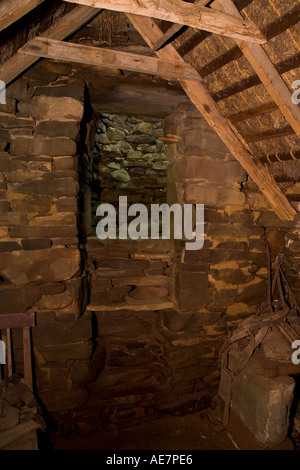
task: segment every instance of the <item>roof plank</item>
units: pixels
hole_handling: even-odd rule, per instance
[[[181,84],[189,97],[202,114],[203,116],[220,137],[231,152],[258,186],[279,217],[284,220],[293,220],[297,213],[295,209],[290,203],[268,171],[255,155],[251,151],[249,146],[227,118],[224,117],[219,110],[217,105],[205,87],[202,82],[188,81],[181,81]],[[162,34],[160,28],[155,24],[153,20],[134,15],[128,15],[128,17],[150,47],[152,47],[155,42]],[[180,56],[173,46],[170,44],[155,53],[160,57],[169,60],[179,60]]]
[[[180,0],[164,0],[164,3],[159,0],[139,0],[139,3],[134,0],[103,0],[64,0],[68,2],[74,3],[117,11],[132,14],[136,14],[147,17],[155,18],[212,32],[213,33],[240,39],[246,39],[249,41],[261,44],[265,43],[266,39],[258,28],[252,21],[242,20],[231,15],[213,10],[209,8],[198,6],[197,4],[187,3]]]
[[[175,79],[201,80],[201,78],[192,66],[186,63],[164,60],[154,57],[120,51],[104,48],[95,47],[43,38],[39,37],[32,40],[25,44],[18,52],[24,54],[64,61],[96,66],[103,66],[115,69],[119,69],[150,74]]]

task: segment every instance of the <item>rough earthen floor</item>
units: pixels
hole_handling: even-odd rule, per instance
[[[195,413],[182,417],[166,415],[143,424],[131,426],[117,430],[108,431],[86,437],[63,437],[51,436],[52,443],[54,450],[237,450],[231,441],[225,431],[221,431],[219,427],[212,423],[205,414]]]

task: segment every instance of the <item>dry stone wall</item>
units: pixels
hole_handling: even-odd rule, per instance
[[[85,432],[92,415],[97,426],[124,425],[146,419],[162,411],[182,414],[208,405],[219,384],[219,351],[229,330],[243,318],[255,312],[258,304],[266,298],[268,277],[265,238],[270,242],[273,258],[284,242],[287,249],[286,273],[296,296],[300,301],[299,266],[299,224],[280,221],[265,202],[254,184],[194,108],[184,104],[163,122],[136,118],[101,116],[107,120],[100,133],[85,92],[85,83],[69,76],[70,68],[67,64],[42,62],[13,83],[7,90],[7,104],[0,107],[0,313],[36,312],[37,326],[32,330],[37,392],[50,413],[61,420],[64,415],[76,417],[78,427]],[[101,184],[103,193],[114,202],[120,189],[128,191],[129,202],[147,202],[144,195],[152,202],[161,201],[161,192],[170,204],[175,202],[205,205],[205,244],[200,251],[184,251],[184,243],[157,240],[146,248],[136,242],[111,241],[107,246],[98,240],[85,240],[90,224],[87,210],[90,206],[87,188],[92,180],[95,139],[104,153]],[[299,207],[300,195],[298,185],[300,170],[297,161],[272,166],[271,171],[295,206]],[[173,302],[173,307],[147,310],[107,309],[88,313],[85,308],[89,303],[110,304],[125,303],[132,299],[146,303],[151,297]],[[169,143],[166,149],[167,165],[157,141],[162,132],[181,136],[178,143]],[[14,338],[16,367],[21,370],[21,335],[17,329]],[[112,172],[124,169],[131,179],[127,182],[112,178]],[[116,125],[118,120],[131,127],[127,134]],[[141,183],[147,169],[148,173],[151,189]],[[127,157],[121,149],[124,144],[130,145]],[[144,142],[128,141],[129,136]],[[130,189],[120,184],[138,186]],[[127,158],[132,151],[135,159]],[[147,134],[152,141],[144,141]]]
[[[1,236],[0,247],[0,294],[1,314],[35,311],[37,324],[32,330],[37,391],[49,412],[77,408],[87,399],[86,382],[91,379],[90,359],[93,347],[91,318],[83,315],[82,304],[84,297],[84,278],[82,274],[82,256],[78,243],[78,194],[79,190],[78,173],[79,159],[77,149],[80,127],[84,114],[84,95],[85,85],[81,80],[66,81],[64,76],[71,70],[67,64],[44,64],[43,68],[36,66],[8,87],[6,105],[0,105],[0,232]],[[22,372],[21,331],[14,330],[15,357],[18,372]]]
[[[286,258],[283,268],[298,303],[300,299],[299,284],[299,237],[300,219],[298,214],[293,222],[283,221],[279,219],[261,194],[259,189],[231,155],[196,110],[190,104],[178,107],[177,112],[165,119],[165,132],[181,135],[181,141],[168,147],[167,156],[170,163],[168,169],[168,198],[172,202],[205,204],[205,239],[203,248],[198,251],[185,251],[180,245],[178,249],[180,262],[174,262],[174,286],[173,295],[181,312],[188,317],[192,313],[202,319],[208,319],[203,326],[204,335],[199,334],[198,340],[201,345],[211,344],[212,351],[202,357],[206,360],[210,356],[218,371],[218,350],[228,333],[244,318],[255,313],[259,304],[267,299],[268,279],[268,260],[266,252],[266,243],[270,245],[272,262],[283,248]],[[299,163],[295,161],[270,165],[269,169],[283,191],[294,206],[299,210]]]

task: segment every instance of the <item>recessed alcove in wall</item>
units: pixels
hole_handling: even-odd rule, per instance
[[[102,203],[108,203],[113,205],[118,213],[120,196],[126,196],[128,205],[137,203],[144,204],[150,213],[151,204],[161,204],[166,202],[167,180],[167,171],[168,163],[165,153],[165,144],[161,139],[164,135],[161,118],[152,117],[141,117],[125,115],[101,114],[95,128],[95,144],[92,152],[93,156],[91,180],[91,235],[96,237],[96,226],[99,221],[96,212],[98,205]]]

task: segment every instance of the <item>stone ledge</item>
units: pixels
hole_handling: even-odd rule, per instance
[[[119,311],[123,310],[144,311],[163,310],[165,309],[174,308],[174,304],[172,301],[161,299],[153,299],[150,301],[144,301],[141,304],[140,301],[135,301],[123,303],[117,303],[108,305],[102,304],[89,304],[86,309],[88,311]]]

